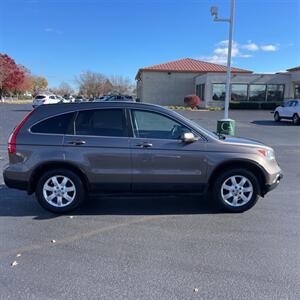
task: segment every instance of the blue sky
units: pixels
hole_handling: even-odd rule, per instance
[[[58,86],[62,80],[74,85],[74,76],[86,70],[96,71],[109,75],[120,75],[129,76],[133,81],[137,70],[141,67],[187,57],[221,63],[225,63],[228,28],[227,23],[213,23],[210,14],[210,6],[215,5],[219,6],[219,17],[227,17],[229,13],[229,0],[194,1],[190,0],[68,0],[0,0],[1,13],[0,26],[0,51],[8,54],[19,63],[28,67],[34,74],[43,75],[48,79],[50,87]],[[234,34],[233,65],[259,72],[274,72],[300,65],[300,0],[236,0],[236,10]]]

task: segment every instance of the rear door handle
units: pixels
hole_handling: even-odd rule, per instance
[[[69,141],[68,144],[75,145],[82,145],[86,143],[85,141],[81,140],[77,140],[73,141]]]
[[[147,142],[144,142],[140,144],[135,145],[138,147],[143,148],[149,148],[153,146],[152,144]]]

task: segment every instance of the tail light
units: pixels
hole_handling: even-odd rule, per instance
[[[31,112],[26,115],[24,119],[23,119],[19,125],[17,125],[12,133],[9,138],[8,145],[8,151],[10,154],[14,154],[16,151],[16,139],[18,134],[22,127],[29,118],[34,111],[33,109]]]

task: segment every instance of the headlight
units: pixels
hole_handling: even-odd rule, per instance
[[[275,153],[273,149],[258,149],[258,152],[262,155],[267,159],[270,160],[274,160],[275,158]]]

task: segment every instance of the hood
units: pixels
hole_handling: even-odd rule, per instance
[[[227,137],[222,141],[225,143],[236,145],[242,145],[249,146],[258,147],[271,148],[266,145],[258,141],[250,139],[235,137]]]

